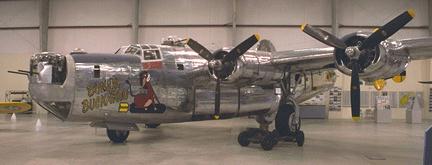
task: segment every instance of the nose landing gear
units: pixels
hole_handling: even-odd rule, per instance
[[[129,130],[118,130],[108,129],[107,127],[107,135],[111,142],[116,143],[124,143],[128,137],[129,135]]]

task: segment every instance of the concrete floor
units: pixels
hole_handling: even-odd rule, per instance
[[[394,121],[390,124],[376,124],[370,121],[364,121],[360,123],[354,123],[348,120],[303,120],[303,130],[305,131],[306,139],[304,147],[298,147],[293,143],[280,143],[271,151],[263,151],[259,145],[253,144],[248,147],[242,147],[237,144],[237,136],[239,132],[247,127],[256,127],[255,120],[245,118],[225,120],[162,125],[156,129],[150,129],[142,128],[140,132],[131,132],[127,144],[111,144],[105,134],[105,130],[92,128],[84,123],[71,123],[49,118],[42,119],[42,130],[35,131],[36,117],[19,115],[15,123],[10,121],[9,117],[0,118],[0,164],[138,164],[257,164],[394,164],[421,164],[423,156],[424,131],[432,122],[421,124],[407,124],[402,121]],[[372,160],[368,158],[384,159],[386,160]]]

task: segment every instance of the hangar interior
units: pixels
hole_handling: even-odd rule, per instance
[[[137,43],[145,43],[160,44],[163,38],[174,36],[182,38],[194,38],[208,48],[213,49],[236,45],[251,35],[257,33],[264,39],[268,39],[272,41],[277,50],[288,50],[319,47],[328,47],[300,31],[300,26],[305,23],[317,26],[340,37],[355,31],[371,31],[389,21],[402,12],[408,9],[413,9],[417,12],[415,18],[391,38],[397,39],[423,37],[432,35],[432,0],[366,0],[362,1],[348,0],[176,0],[73,0],[1,0],[0,5],[0,64],[2,81],[0,87],[0,100],[6,100],[4,93],[10,90],[27,90],[27,77],[7,73],[6,70],[15,70],[28,68],[30,55],[46,51],[68,54],[77,47],[89,52],[113,53],[122,46]],[[210,139],[217,138],[225,150],[235,150],[234,154],[239,154],[239,158],[222,154],[228,158],[222,164],[241,163],[241,157],[252,160],[258,165],[267,161],[277,164],[288,162],[320,163],[321,159],[340,164],[347,160],[359,160],[359,164],[409,164],[413,161],[418,163],[422,161],[424,130],[431,123],[432,117],[430,98],[431,85],[417,83],[421,80],[432,80],[431,60],[411,61],[408,66],[406,79],[400,84],[387,79],[387,84],[382,91],[390,94],[392,124],[377,126],[372,122],[361,123],[362,125],[350,124],[351,108],[349,103],[350,77],[338,72],[335,86],[341,89],[341,110],[328,111],[329,92],[324,92],[325,121],[305,120],[305,127],[310,132],[306,140],[313,141],[307,146],[318,145],[308,149],[315,151],[305,151],[305,154],[318,154],[317,158],[300,154],[296,151],[289,150],[295,147],[289,145],[273,155],[253,150],[244,151],[254,156],[242,154],[235,141],[235,132],[247,126],[254,125],[254,122],[245,120],[223,121],[221,125],[205,122],[201,125],[192,123],[182,124],[165,127],[171,131],[175,131],[176,127],[183,127],[194,129],[176,136],[164,136],[163,142],[173,138],[184,138],[189,142],[181,142],[177,139],[164,145],[157,137],[161,132],[143,131],[156,136],[142,138],[134,134],[135,140],[146,140],[129,149],[141,152],[138,146],[156,149],[179,143],[183,146],[192,145],[192,135]],[[364,157],[360,158],[350,155],[338,159],[334,158],[323,149],[332,143],[312,142],[321,139],[311,136],[322,136],[330,139],[341,138],[341,143],[355,141],[359,134],[349,134],[325,135],[325,130],[345,124],[343,132],[358,128],[384,132],[388,129],[400,129],[408,135],[401,139],[407,141],[405,148],[414,147],[399,154],[394,151],[387,152],[397,156],[391,157],[375,148],[363,151],[379,153],[388,159],[381,162],[366,161]],[[92,138],[85,138],[84,143],[96,148],[100,147],[101,140],[96,140],[92,135],[102,136],[103,131],[74,123],[62,123],[42,117],[43,126],[57,134],[73,134],[80,131],[58,131],[52,124],[63,129],[69,128],[80,129]],[[405,93],[414,93],[420,96],[423,109],[422,114],[423,124],[405,124],[406,108],[398,103]],[[374,109],[376,90],[372,85],[362,85],[362,114],[368,109]],[[152,163],[168,164],[177,161],[201,164],[206,162],[198,160],[184,161],[179,157],[164,163],[161,158],[148,160]],[[43,160],[43,156],[36,160],[26,159],[14,163],[46,163],[51,164],[63,161],[55,159]],[[391,133],[376,133],[377,139],[381,142],[399,135]],[[18,114],[18,122],[22,116],[26,121],[13,127],[32,127],[33,120]],[[335,154],[341,154],[354,145],[342,145],[343,149],[333,148]],[[201,131],[208,131],[205,127],[216,130],[216,137],[203,135]],[[5,115],[2,127],[9,129],[10,115]],[[198,148],[193,153],[204,151],[206,147],[217,147],[216,143]],[[83,145],[78,139],[85,135],[81,135],[67,145]],[[39,116],[47,116],[43,108],[35,107]],[[171,152],[159,150],[149,156],[157,157],[157,153]],[[132,163],[137,163],[140,159],[136,156],[132,156]],[[73,164],[83,163],[76,160],[65,160]],[[18,136],[11,128],[10,133],[9,137]],[[43,134],[45,138],[57,138],[53,135]],[[320,123],[326,125],[321,130],[317,128]],[[202,154],[218,154],[218,152],[209,151]],[[389,140],[388,145],[401,142]],[[69,152],[64,155],[53,154],[60,157],[76,152]],[[368,134],[367,130],[360,130],[361,134]],[[115,158],[116,151],[101,154],[113,154]],[[124,149],[128,146],[111,146]],[[219,164],[222,162],[210,162],[210,164]],[[289,154],[286,159],[282,152]],[[26,152],[23,150],[12,150],[18,152]],[[129,154],[117,153],[127,157]],[[12,143],[21,143],[13,139]],[[157,141],[151,146],[151,140]],[[24,146],[13,144],[17,148]],[[223,135],[230,136],[219,139]],[[197,140],[205,144],[203,139]],[[193,130],[200,130],[192,134]],[[93,162],[99,161],[91,158]]]

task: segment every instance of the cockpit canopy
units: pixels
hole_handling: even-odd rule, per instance
[[[123,46],[119,49],[117,50],[115,54],[119,54],[134,55],[139,56],[141,60],[142,61],[161,60],[162,58],[160,50],[158,46],[154,45],[145,44],[139,45],[141,44],[137,44],[135,45]]]

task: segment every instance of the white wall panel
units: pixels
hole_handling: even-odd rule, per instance
[[[2,54],[31,54],[37,51],[38,51],[39,45],[38,30],[0,30],[0,58]]]
[[[428,25],[428,0],[363,0],[339,0],[339,7],[340,13],[339,15],[340,23],[346,25],[369,25],[380,26],[386,23],[395,17],[408,9],[413,8],[416,12],[416,16],[407,26],[424,26]]]
[[[301,1],[297,0],[238,0],[238,24],[301,24],[305,23],[316,24],[331,24],[331,9],[330,0],[305,0]]]
[[[260,34],[262,39],[267,39],[271,40],[277,50],[286,50],[299,49],[315,47],[328,47],[309,36],[301,32],[300,28],[245,28],[241,28],[237,28],[237,43],[239,43],[248,37],[256,33]],[[325,28],[324,28],[324,30],[330,30]]]
[[[232,21],[232,0],[179,0],[175,1],[171,0],[141,0],[141,11],[140,24],[149,25],[157,25],[190,24],[226,24]]]
[[[74,26],[97,25],[125,25],[131,23],[131,18],[133,11],[132,0],[50,0],[50,8],[49,25],[52,26]]]
[[[86,28],[82,29],[50,29],[49,32],[48,46],[49,44],[48,50],[65,54],[70,52],[76,48],[81,48],[88,52],[93,52],[114,53],[120,46],[129,45],[131,40],[130,36],[131,30],[126,28],[113,28],[93,29],[89,29]]]
[[[403,39],[410,38],[425,37],[429,36],[429,32],[428,29],[401,29],[393,35],[390,37],[393,39]],[[339,33],[340,35],[340,37],[342,37],[347,34],[358,31],[371,32],[375,29],[367,29],[349,28],[341,28]]]
[[[39,25],[38,8],[38,1],[34,0],[21,0],[19,1],[0,1],[0,27],[20,27],[37,26]]]
[[[1,69],[0,76],[3,81],[1,82],[0,89],[0,102],[4,102],[4,95],[7,90],[27,90],[28,85],[28,81],[26,76],[22,75],[12,74],[5,72],[8,70],[16,70],[20,69],[25,70],[29,70],[29,62],[30,56],[33,54],[29,53],[15,54],[0,53],[0,57],[2,58],[0,61],[0,67]]]
[[[208,28],[195,27],[191,28],[140,28],[140,43],[145,43],[160,44],[162,38],[165,38],[169,36],[176,36],[182,38],[192,38],[196,40],[205,46],[210,49],[218,49],[225,46],[231,46],[231,30],[227,28]]]

